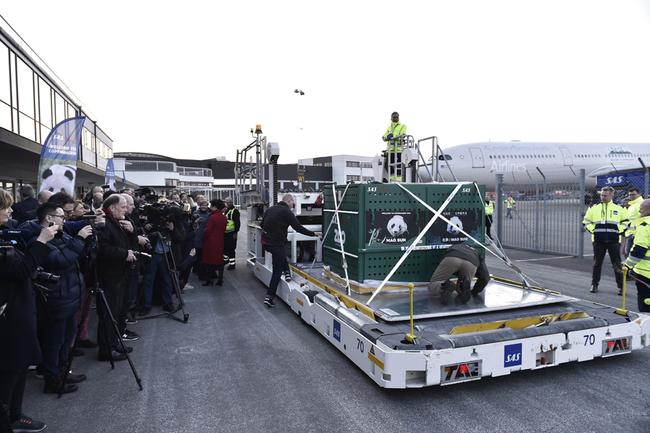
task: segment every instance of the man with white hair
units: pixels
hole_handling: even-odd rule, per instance
[[[272,254],[272,264],[273,270],[267,293],[264,302],[268,307],[274,307],[274,299],[282,273],[284,272],[285,276],[285,281],[290,281],[291,277],[286,255],[285,250],[287,242],[287,232],[289,225],[298,232],[308,236],[321,236],[323,232],[312,232],[301,225],[294,214],[291,210],[294,204],[294,197],[290,194],[285,194],[281,202],[269,208],[265,213],[261,223],[262,229],[262,243],[265,249]]]
[[[115,319],[119,319],[126,283],[126,270],[129,263],[136,260],[135,254],[130,248],[129,237],[134,235],[124,230],[119,221],[123,219],[127,211],[127,202],[121,195],[113,194],[103,202],[103,208],[105,215],[105,226],[97,235],[98,242],[97,261],[96,265],[100,287],[103,289],[109,309]],[[124,350],[118,346],[117,335],[111,322],[109,313],[102,302],[97,301],[97,311],[99,318],[97,331],[100,361],[119,361],[127,358],[125,353],[119,353]]]

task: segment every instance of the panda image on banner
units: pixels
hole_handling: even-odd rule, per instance
[[[401,215],[396,215],[391,218],[387,224],[387,228],[392,237],[397,237],[407,232],[408,228],[406,223],[404,219]]]
[[[54,193],[61,192],[65,192],[71,195],[74,195],[74,188],[76,173],[76,168],[72,166],[66,165],[55,164],[43,171],[42,176],[42,182],[40,191],[48,190]]]
[[[456,216],[455,216],[450,219],[450,223],[452,223],[459,228],[457,228],[451,225],[452,224],[447,224],[447,232],[452,234],[453,235],[458,235],[460,234],[463,227],[462,221]]]

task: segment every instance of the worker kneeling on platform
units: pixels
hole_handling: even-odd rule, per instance
[[[461,303],[467,303],[471,297],[471,294],[480,294],[491,279],[485,261],[479,252],[471,246],[467,244],[458,244],[451,247],[447,250],[438,266],[434,272],[428,285],[428,289],[435,297],[439,296],[441,304],[447,304],[451,298],[452,294],[455,290]],[[458,276],[458,283],[454,283],[448,279],[454,274]],[[477,276],[477,281],[471,291],[471,282],[475,275]]]

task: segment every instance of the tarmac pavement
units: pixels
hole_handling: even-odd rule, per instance
[[[43,380],[29,372],[23,412],[48,424],[47,432],[85,433],[90,432],[402,432],[425,431],[458,432],[650,432],[650,390],[648,386],[650,348],[626,355],[523,372],[450,386],[388,391],[379,387],[279,299],[274,309],[262,305],[266,288],[244,264],[246,238],[242,230],[239,235],[237,269],[225,272],[225,286],[204,287],[194,276],[191,282],[196,288],[183,294],[190,320],[184,324],[166,317],[140,321],[128,328],[140,334],[140,339],[126,344],[135,348],[131,356],[145,389],[140,391],[127,361],[117,362],[113,371],[108,362],[97,362],[97,349],[84,349],[86,356],[74,360],[73,372],[87,374],[89,379],[79,385],[79,391],[59,398],[55,395],[43,393]],[[589,294],[591,258],[561,258],[511,250],[507,254],[527,276],[546,287],[568,295],[620,307],[612,269],[605,265],[599,293]],[[492,274],[516,280],[517,275],[498,259],[488,255],[487,262]],[[636,310],[636,289],[629,284],[628,308]],[[91,313],[91,335],[95,341],[96,313]],[[162,311],[156,305],[151,314]]]

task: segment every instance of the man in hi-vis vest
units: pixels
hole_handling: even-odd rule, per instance
[[[388,167],[389,175],[391,180],[402,181],[402,167],[401,163],[402,145],[402,140],[393,138],[403,135],[406,135],[407,126],[399,122],[399,115],[397,112],[393,112],[391,116],[391,123],[382,138],[387,144],[387,148],[385,152],[386,156],[385,160]],[[390,165],[397,163],[396,167]]]
[[[225,199],[226,209],[224,209],[224,213],[228,220],[224,237],[224,264],[229,262],[228,270],[232,270],[235,269],[235,254],[237,239],[237,233],[240,229],[240,214],[233,204],[233,200],[230,196]]]

